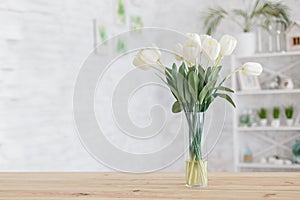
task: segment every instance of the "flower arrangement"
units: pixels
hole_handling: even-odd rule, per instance
[[[224,98],[235,107],[234,103],[230,96],[226,93],[231,93],[235,91],[223,85],[225,81],[229,79],[234,74],[240,71],[247,76],[259,76],[263,69],[259,63],[250,62],[246,63],[229,74],[221,81],[217,85],[217,83],[222,67],[220,63],[223,57],[231,54],[236,46],[236,40],[231,36],[225,35],[221,38],[220,43],[215,39],[207,35],[200,35],[193,33],[188,33],[185,45],[179,44],[176,45],[174,53],[176,60],[182,61],[181,65],[177,66],[175,62],[169,69],[160,62],[161,53],[157,47],[150,47],[140,50],[133,61],[133,65],[140,68],[140,69],[147,70],[151,68],[156,70],[167,79],[164,81],[169,87],[176,100],[173,105],[173,112],[180,112],[182,109],[187,112],[192,111],[199,111],[203,112],[207,110],[209,106],[216,97]],[[209,58],[208,67],[201,63],[201,59],[205,60],[205,59]]]
[[[207,164],[203,157],[201,149],[202,136],[204,121],[204,114],[215,99],[219,97],[226,100],[235,107],[235,104],[229,94],[235,91],[223,85],[235,73],[240,72],[247,76],[256,76],[260,75],[262,71],[262,67],[259,63],[249,62],[237,68],[221,80],[219,80],[222,67],[220,64],[223,57],[231,55],[235,48],[237,42],[235,38],[226,34],[218,41],[208,35],[199,35],[195,33],[188,33],[186,36],[186,41],[182,44],[175,45],[174,55],[176,60],[182,63],[177,66],[175,61],[171,67],[166,66],[160,61],[161,53],[158,48],[154,46],[140,50],[135,57],[133,61],[133,65],[144,70],[153,69],[157,71],[161,79],[169,88],[175,99],[171,110],[175,113],[182,112],[183,110],[189,127],[189,158],[186,164],[186,184],[190,187],[198,187],[207,185]]]

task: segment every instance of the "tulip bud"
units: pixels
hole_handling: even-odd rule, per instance
[[[208,35],[202,34],[204,35],[200,35],[199,34],[200,38],[202,45],[206,39],[211,38],[213,38],[209,35]]]
[[[200,36],[196,33],[188,33],[185,35],[189,38],[188,39],[186,43],[187,46],[199,46],[197,47],[201,48],[201,41]]]
[[[258,76],[262,73],[263,69],[261,65],[261,64],[254,62],[249,62],[245,63],[242,67],[242,71],[245,76]]]
[[[220,52],[220,45],[217,40],[216,40],[212,38],[208,38],[204,40],[203,47],[203,51],[206,53],[210,60],[215,61],[218,56]]]
[[[150,47],[152,48],[143,49],[139,51],[133,61],[133,65],[144,70],[146,70],[150,69],[150,68],[155,66],[158,60],[160,59],[161,53],[157,47]]]
[[[231,54],[232,54],[232,53],[236,46],[237,42],[237,40],[233,37],[229,35],[225,35],[221,38],[220,42],[221,50],[220,49],[220,54],[223,56],[227,56]]]
[[[195,62],[201,51],[201,42],[200,37],[198,34],[194,33],[187,33],[188,40],[186,42],[183,47],[183,58],[187,61],[193,64],[195,64]]]

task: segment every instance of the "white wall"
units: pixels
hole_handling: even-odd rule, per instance
[[[76,134],[72,111],[72,95],[75,79],[82,63],[93,47],[93,28],[92,19],[98,18],[113,26],[113,1],[109,0],[98,1],[94,0],[62,0],[58,1],[36,0],[0,0],[0,164],[0,170],[48,170],[52,171],[71,170],[109,170],[103,166],[97,163],[82,147]],[[186,1],[174,0],[159,1],[155,0],[144,0],[144,5],[140,7],[145,27],[163,27],[177,30],[183,32],[202,32],[200,18],[201,12],[206,6],[225,3],[221,0],[205,1],[190,0]],[[233,157],[231,125],[229,116],[221,140],[210,158],[210,166],[213,171],[233,170]],[[300,19],[300,14],[296,11],[300,6],[300,2],[296,0],[290,0],[286,1],[293,9],[293,17]],[[227,26],[223,25],[218,35],[228,32],[237,31],[233,26]],[[228,7],[238,4],[239,0],[235,0],[223,6]],[[180,170],[178,163],[167,170]]]

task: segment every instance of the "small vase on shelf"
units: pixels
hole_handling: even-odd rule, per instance
[[[294,110],[294,106],[292,105],[290,106],[289,106],[284,109],[286,118],[286,122],[287,126],[292,126],[294,123],[293,116]]]
[[[237,35],[237,39],[238,43],[236,51],[239,56],[247,56],[254,55],[256,51],[256,36],[255,32],[244,32]]]
[[[260,119],[260,126],[264,126],[263,127],[267,126],[267,119]]]
[[[278,107],[274,107],[273,110],[273,119],[271,123],[272,128],[273,127],[277,127],[276,128],[280,126],[280,118],[279,120],[280,114],[280,108]]]
[[[286,122],[287,126],[293,126],[294,122],[294,120],[292,119],[287,119]]]
[[[253,162],[253,155],[251,150],[248,145],[247,146],[244,153],[243,158],[243,162],[245,163],[249,163]]]
[[[260,120],[260,126],[264,126],[263,127],[267,125],[267,109],[265,108],[261,108],[257,113]]]
[[[280,126],[280,120],[278,119],[273,119],[271,123],[271,126],[277,128]]]

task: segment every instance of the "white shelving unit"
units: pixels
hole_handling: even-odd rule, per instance
[[[286,90],[278,89],[274,89],[272,90],[266,90],[250,91],[238,91],[237,90],[236,95],[240,96],[247,95],[264,95],[281,94],[300,94],[300,89],[284,89]]]
[[[240,132],[249,132],[266,131],[272,131],[276,132],[281,131],[300,131],[300,126],[281,126],[276,128],[274,127],[269,127],[271,126],[265,127],[258,126],[256,127],[237,127],[236,130]]]
[[[274,171],[278,170],[291,171],[300,171],[300,164],[284,165],[279,165],[264,163],[259,163],[259,159],[262,155],[271,156],[272,154],[267,155],[276,149],[280,149],[283,151],[291,151],[291,147],[290,144],[296,139],[300,139],[300,125],[296,126],[287,126],[283,125],[277,128],[269,126],[263,127],[258,126],[252,127],[239,127],[239,117],[241,110],[250,108],[253,109],[260,109],[261,107],[274,106],[272,100],[279,102],[282,99],[293,101],[294,106],[300,101],[300,88],[298,84],[298,89],[273,89],[245,91],[238,91],[238,81],[236,75],[232,80],[232,86],[236,92],[233,96],[234,101],[237,103],[237,109],[234,109],[233,114],[233,129],[234,159],[235,171]],[[249,56],[232,56],[231,62],[232,66],[240,66],[242,63],[252,61],[260,62],[265,67],[263,62],[268,61],[268,67],[270,67],[270,62],[276,65],[283,60],[292,58],[296,59],[290,66],[282,65],[287,69],[278,69],[279,73],[290,70],[295,67],[298,63],[300,56],[300,52],[287,52],[283,53],[266,53]],[[242,161],[243,153],[245,146],[245,140],[247,140],[247,145],[249,145],[254,157],[254,163],[245,163]],[[255,138],[266,142],[270,145],[263,146],[255,153],[251,148],[251,139],[248,138]],[[279,135],[283,135],[285,138],[281,141],[276,141],[275,136]],[[269,73],[276,75],[271,69],[266,69],[264,73]],[[280,104],[276,106],[282,106],[285,104]],[[291,95],[294,98],[290,98]],[[258,143],[253,145],[259,145]],[[245,137],[249,140],[243,138]],[[267,102],[263,102],[267,100]],[[300,68],[299,73],[300,75]],[[249,102],[251,103],[244,103]]]
[[[300,52],[298,51],[294,51],[296,52],[290,52],[274,53],[265,53],[257,54],[249,56],[236,56],[237,59],[251,59],[255,58],[253,59],[260,58],[271,58],[276,57],[293,56],[300,56]]]
[[[239,163],[238,166],[240,168],[248,168],[257,169],[261,169],[265,168],[266,169],[299,169],[300,171],[300,165],[296,164],[286,165],[282,164],[282,165],[273,164],[269,164],[253,163]]]

